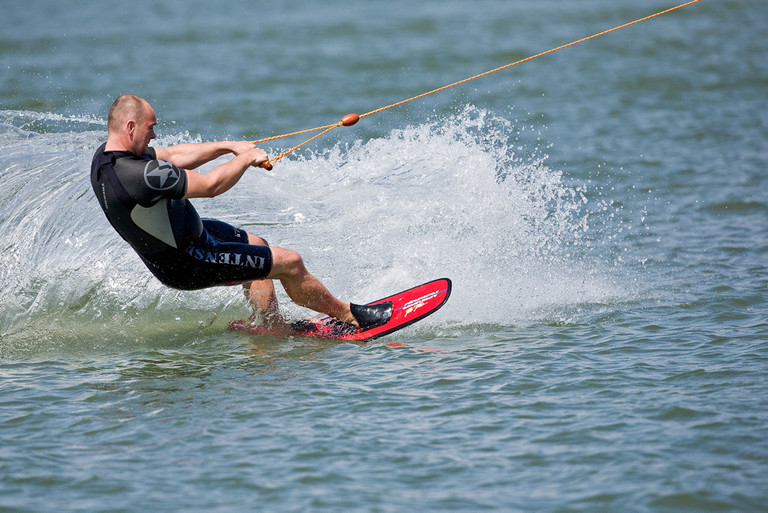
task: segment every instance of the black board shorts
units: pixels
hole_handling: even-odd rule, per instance
[[[192,290],[223,285],[234,285],[249,281],[266,279],[272,269],[272,253],[269,247],[248,244],[247,232],[221,221],[210,219],[202,219],[203,231],[202,235],[182,248],[150,255],[139,255],[150,270],[162,283],[173,288],[184,290]]]

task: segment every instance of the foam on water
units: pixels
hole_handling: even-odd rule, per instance
[[[600,261],[590,248],[586,189],[568,184],[560,172],[549,168],[540,148],[520,147],[514,123],[471,106],[454,116],[398,130],[382,138],[338,144],[322,152],[309,152],[281,160],[272,172],[250,171],[236,188],[220,198],[195,202],[202,215],[221,218],[264,236],[271,244],[300,250],[311,271],[343,299],[362,302],[444,275],[454,281],[453,298],[431,324],[512,324],[530,322],[554,310],[608,301],[625,293],[606,273],[613,263]],[[3,153],[0,159],[0,274],[3,288],[0,306],[3,339],[22,343],[91,337],[136,336],[136,329],[146,335],[197,328],[225,309],[230,316],[246,311],[238,291],[229,287],[193,292],[171,291],[157,282],[123,241],[110,228],[91,191],[88,174],[93,149],[105,139],[105,130],[93,119],[4,112],[0,135]],[[159,146],[200,139],[176,132],[157,140]],[[300,313],[282,298],[288,312]]]

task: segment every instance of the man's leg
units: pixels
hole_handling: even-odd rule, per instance
[[[273,281],[269,279],[264,280],[256,280],[243,283],[244,292],[246,299],[250,302],[255,314],[261,317],[263,322],[268,326],[286,324],[279,311],[278,301],[275,292]],[[248,232],[248,242],[253,245],[268,246],[267,242],[262,238]]]
[[[279,279],[289,297],[297,304],[315,311],[320,312],[356,326],[358,324],[350,309],[350,304],[341,301],[331,294],[321,282],[307,271],[302,259],[297,252],[280,248],[272,247],[273,263],[268,279]]]
[[[271,247],[273,261],[271,271],[267,279],[250,281],[243,284],[246,299],[251,303],[254,313],[261,316],[265,324],[273,328],[285,327],[286,323],[279,311],[279,307],[274,287],[273,279],[279,279],[290,299],[300,306],[334,317],[351,324],[358,325],[351,312],[349,303],[344,303],[331,294],[323,284],[308,272],[299,254],[294,251]],[[248,242],[253,245],[268,246],[267,242],[259,236],[248,233]]]

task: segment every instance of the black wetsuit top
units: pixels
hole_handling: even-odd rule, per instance
[[[189,200],[184,199],[187,187],[187,176],[185,171],[168,162],[157,159],[154,148],[148,148],[147,153],[139,157],[129,152],[119,151],[104,151],[105,143],[95,153],[91,168],[91,184],[102,208],[112,226],[135,250],[155,276],[168,286],[181,289],[194,289],[267,278],[273,261],[269,247],[249,245],[246,232],[221,221],[201,219]]]

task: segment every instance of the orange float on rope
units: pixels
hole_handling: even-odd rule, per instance
[[[342,117],[340,122],[344,126],[351,126],[358,122],[360,118],[360,116],[354,113],[350,113]]]

